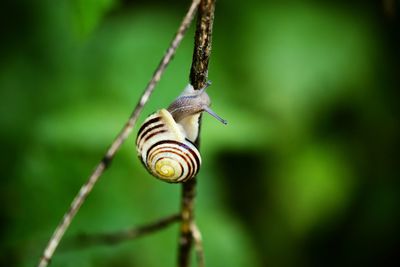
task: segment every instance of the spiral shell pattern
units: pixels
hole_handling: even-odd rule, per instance
[[[162,109],[147,118],[140,128],[138,134],[136,144],[139,157],[149,172],[156,177],[167,182],[174,183],[183,182],[195,176],[200,168],[201,162],[201,157],[199,152],[192,142],[187,139],[184,131],[181,125],[177,124],[167,110]]]

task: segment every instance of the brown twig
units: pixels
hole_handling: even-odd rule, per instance
[[[203,246],[201,233],[197,225],[193,223],[191,227],[191,230],[193,238],[195,248],[198,267],[203,267],[205,266],[204,251]]]
[[[190,252],[192,247],[192,243],[193,239],[191,229],[191,225],[194,220],[194,202],[195,196],[196,176],[182,185],[182,196],[181,209],[182,221],[180,230],[179,249],[179,257],[178,261],[179,267],[188,267],[190,262]]]
[[[201,0],[200,4],[199,9],[196,28],[195,40],[195,44],[192,63],[190,73],[190,81],[194,88],[197,90],[205,87],[208,81],[208,70],[209,58],[211,53],[212,37],[212,33],[214,16],[215,4],[215,0]]]
[[[104,245],[115,245],[119,243],[137,238],[157,231],[161,230],[174,223],[179,221],[181,218],[181,214],[175,214],[164,218],[159,219],[158,221],[147,224],[137,227],[125,230],[110,233],[92,234],[81,234],[77,236],[72,239],[65,242],[64,249],[69,250],[69,249],[86,248],[91,246]]]
[[[96,167],[86,183],[81,188],[79,192],[72,202],[70,207],[55,230],[47,245],[39,262],[38,266],[43,267],[47,266],[65,232],[68,228],[72,220],[102,174],[110,164],[116,153],[131,132],[138,117],[160,79],[170,61],[175,53],[177,48],[181,42],[193,18],[199,4],[199,0],[193,0],[188,11],[180,25],[180,26],[174,38],[159,64],[144,91],[140,99],[128,120],[107,151],[104,157]]]
[[[208,75],[208,64],[211,51],[212,33],[215,5],[215,0],[201,0],[198,14],[195,38],[195,44],[190,74],[190,82],[196,90],[204,88],[207,83]],[[193,243],[193,236],[192,225],[195,225],[194,220],[194,204],[196,184],[196,178],[193,178],[182,185],[182,193],[181,208],[182,220],[180,232],[179,246],[178,265],[180,267],[188,267],[190,263],[190,254]],[[197,250],[198,258],[204,259],[202,246],[199,246]],[[196,146],[199,146],[199,138],[196,142]],[[201,237],[200,232],[196,226],[197,232]]]

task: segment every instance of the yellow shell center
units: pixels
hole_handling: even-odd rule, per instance
[[[156,164],[156,168],[155,169],[158,175],[159,175],[162,177],[168,178],[173,176],[175,175],[175,171],[174,168],[171,163],[171,160],[167,159],[161,159],[163,160],[159,160]]]

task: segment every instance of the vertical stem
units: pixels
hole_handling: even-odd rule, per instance
[[[209,58],[211,53],[212,33],[215,5],[215,0],[201,0],[198,12],[198,14],[195,37],[195,43],[192,64],[190,72],[190,82],[196,90],[203,88],[207,84]],[[188,267],[190,264],[190,254],[193,244],[192,226],[194,222],[194,203],[196,192],[196,184],[197,180],[196,177],[186,182],[182,186],[182,193],[181,208],[182,222],[180,232],[179,246],[178,267]],[[199,147],[199,137],[195,142],[197,147]],[[199,122],[201,127],[201,117]]]
[[[179,249],[179,265],[177,266],[184,267],[188,267],[190,264],[190,254],[192,247],[193,243],[193,239],[191,229],[191,223],[194,219],[194,205],[196,181],[196,176],[182,185],[182,201],[181,218],[182,220],[180,232]]]
[[[209,58],[211,53],[212,37],[212,33],[214,16],[215,4],[215,0],[201,0],[198,12],[199,12],[196,25],[195,44],[191,69],[190,74],[190,81],[194,88],[197,90],[205,87],[207,82],[208,76],[208,70]]]

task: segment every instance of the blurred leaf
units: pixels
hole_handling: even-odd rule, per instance
[[[118,0],[73,0],[74,10],[75,8],[74,16],[76,28],[79,36],[84,37],[91,33],[101,20],[104,16],[109,10],[117,5]]]
[[[251,12],[252,25],[248,34],[252,36],[258,36],[257,42],[248,43],[249,49],[250,62],[254,64],[253,73],[259,86],[255,88],[261,96],[255,100],[264,102],[261,106],[272,111],[286,121],[300,128],[304,125],[304,119],[312,112],[327,101],[331,101],[340,95],[347,94],[349,89],[353,91],[364,91],[369,89],[368,85],[374,77],[373,71],[377,39],[373,29],[365,18],[358,16],[346,11],[337,9],[327,4],[320,4],[312,5],[303,3],[299,5],[294,4],[289,6],[277,4],[266,10],[261,8]],[[249,41],[254,40],[248,37]]]
[[[232,217],[223,214],[222,209],[221,211],[215,210],[212,211],[208,209],[207,212],[207,217],[198,218],[198,223],[203,236],[206,256],[207,261],[207,265],[218,267],[227,266],[237,267],[246,266],[260,266],[260,264],[257,260],[255,250],[246,232],[246,229]]]
[[[278,196],[283,215],[292,229],[296,234],[301,236],[305,234],[317,224],[325,223],[336,216],[340,216],[350,197],[353,189],[354,179],[344,156],[336,150],[334,146],[318,145],[314,145],[306,148],[298,153],[294,154],[290,159],[286,161],[288,165],[281,169],[282,173],[278,179]]]
[[[46,145],[54,145],[58,143],[62,143],[69,146],[84,148],[92,147],[97,148],[105,148],[107,144],[111,142],[118,132],[127,117],[126,113],[117,106],[113,106],[108,103],[100,103],[96,105],[76,106],[72,109],[68,109],[63,110],[57,114],[56,113],[43,117],[40,123],[37,124],[36,138]],[[107,110],[113,109],[112,114]]]

